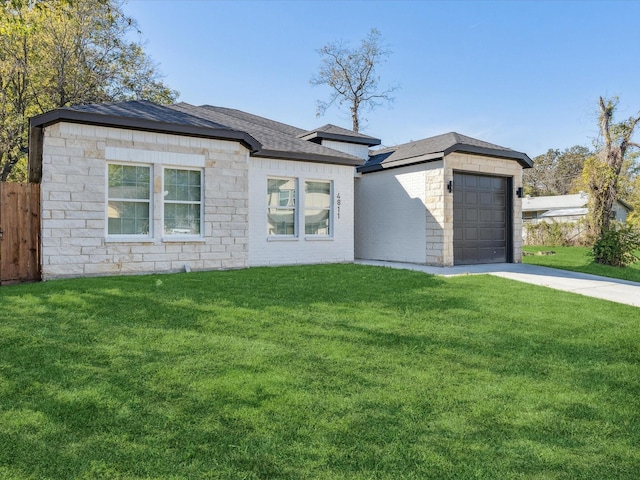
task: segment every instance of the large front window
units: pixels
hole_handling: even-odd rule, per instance
[[[201,217],[202,195],[201,171],[165,168],[164,173],[164,235],[199,235],[201,231]]]
[[[305,181],[305,234],[310,235],[331,235],[331,182],[325,181]]]
[[[131,166],[112,164],[108,166],[108,235],[143,235],[148,236],[150,232],[151,171],[149,166]]]
[[[296,224],[295,220],[296,210],[296,189],[297,183],[296,179],[268,179],[267,197],[268,215],[268,224],[267,226],[269,235],[296,235]]]

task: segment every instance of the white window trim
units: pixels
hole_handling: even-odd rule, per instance
[[[105,239],[109,242],[132,242],[149,241],[154,238],[154,192],[153,188],[154,166],[150,164],[112,161],[108,161],[105,165],[105,210],[104,214],[105,224]],[[149,185],[150,193],[150,197],[147,201],[149,205],[149,233],[145,235],[143,234],[138,235],[134,234],[109,234],[109,205],[110,201],[126,201],[131,202],[144,203],[144,201],[133,199],[118,199],[109,197],[109,165],[119,165],[126,166],[145,167],[149,168],[150,176],[150,181]]]
[[[162,165],[162,188],[160,194],[161,200],[161,217],[160,219],[162,231],[161,240],[166,242],[177,241],[188,241],[192,240],[197,241],[202,240],[204,236],[204,200],[205,196],[204,187],[204,169],[200,168],[189,167],[169,165]],[[164,231],[164,226],[165,218],[164,214],[165,208],[165,186],[164,182],[165,176],[165,171],[169,169],[172,170],[177,170],[196,171],[200,172],[200,230],[200,234],[166,234]],[[172,204],[195,204],[195,202],[191,202],[171,201]]]

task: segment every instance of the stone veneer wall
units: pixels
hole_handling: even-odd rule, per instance
[[[204,270],[248,267],[248,151],[240,144],[235,142],[68,123],[49,125],[45,130],[43,149],[42,204],[42,280],[64,277],[70,277],[179,271],[185,269]],[[152,165],[152,199],[153,224],[151,236],[145,239],[119,238],[107,235],[107,162]],[[176,237],[162,238],[162,166],[202,169],[204,186],[202,236],[182,240]]]
[[[522,186],[522,167],[518,161],[477,155],[460,153],[452,153],[444,158],[444,180],[442,184],[442,191],[445,192],[445,184],[453,178],[453,171],[508,177],[512,177],[512,211],[513,233],[512,246],[514,263],[521,263],[522,259],[522,200],[516,196],[516,189]],[[453,195],[447,192],[444,196],[444,225],[442,247],[442,265],[449,266],[454,265],[453,242]]]

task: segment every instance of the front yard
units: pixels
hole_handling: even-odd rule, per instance
[[[0,479],[382,479],[637,478],[640,461],[640,322],[639,309],[488,276],[435,277],[416,272],[355,265],[328,265],[133,277],[70,280],[0,288]]]
[[[524,246],[523,251],[525,254],[523,258],[523,263],[538,265],[616,278],[638,282],[640,282],[640,261],[633,264],[628,267],[624,268],[615,267],[597,264],[589,254],[590,248],[586,247],[539,246]],[[636,256],[640,257],[640,252],[636,252]]]

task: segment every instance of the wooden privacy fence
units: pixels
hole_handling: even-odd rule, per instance
[[[20,183],[0,182],[0,285],[12,283],[40,280],[40,185],[33,183]]]

